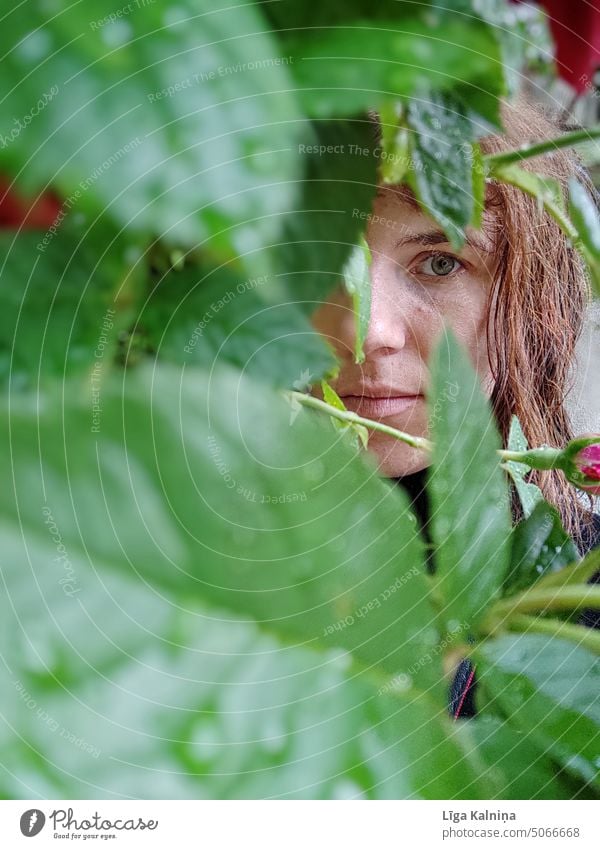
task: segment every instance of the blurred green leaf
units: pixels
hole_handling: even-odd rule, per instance
[[[443,799],[448,797],[450,787],[453,799],[481,799],[493,797],[501,790],[498,780],[502,773],[492,775],[474,747],[469,751],[462,748],[462,742],[456,735],[456,727],[449,717],[436,710],[427,699],[413,695],[409,701],[404,698],[383,693],[379,702],[373,706],[369,705],[369,714],[371,722],[386,745],[385,753],[392,760],[393,768],[389,779],[382,784],[381,792],[382,798],[394,798],[395,784],[399,777],[412,782],[417,781],[422,798]],[[426,736],[429,756],[423,756],[423,736]],[[408,783],[401,798],[408,798],[411,792]],[[433,755],[436,766],[433,770]]]
[[[569,182],[569,214],[581,240],[593,283],[597,294],[600,294],[600,224],[599,211],[597,206],[588,193],[585,187],[574,177]]]
[[[376,6],[369,0],[350,0],[342,5],[332,0],[326,0],[317,5],[309,6],[302,0],[286,0],[280,3],[273,3],[268,0],[258,0],[261,8],[281,39],[293,39],[296,31],[307,29],[327,30],[344,23],[350,23],[359,18],[363,19],[384,20],[414,18],[415,6],[411,0],[381,0]],[[439,0],[424,0],[420,7],[423,16],[439,10]]]
[[[16,505],[29,537],[48,539],[39,513],[45,497],[67,544],[80,550],[83,543],[91,556],[125,573],[139,575],[183,599],[199,598],[249,617],[289,639],[307,646],[343,648],[363,664],[390,676],[414,668],[414,679],[431,688],[441,681],[440,660],[418,667],[418,661],[434,647],[437,637],[424,576],[423,545],[405,494],[386,486],[322,418],[293,410],[283,398],[232,370],[216,368],[207,373],[159,366],[132,371],[103,385],[96,415],[90,401],[78,386],[64,388],[63,410],[56,411],[40,396],[40,417],[32,420],[29,403],[13,404],[10,434],[14,466],[4,473],[15,478],[15,491],[0,495],[2,514],[16,522]]]
[[[60,231],[44,245],[42,232],[0,233],[0,382],[16,389],[34,386],[44,380],[88,371],[92,382],[97,382],[107,373],[118,345],[119,333],[132,317],[132,305],[139,282],[139,271],[135,267],[140,254],[133,246],[128,246],[111,230],[97,226],[88,230],[65,223]]]
[[[287,646],[218,610],[210,610],[188,601],[182,606],[143,584],[91,565],[67,544],[73,581],[61,585],[68,572],[43,540],[28,540],[26,559],[23,544],[5,525],[0,531],[5,558],[2,569],[4,599],[0,627],[3,649],[10,654],[10,664],[0,668],[0,740],[3,768],[12,774],[4,797],[99,798],[335,798],[352,795],[378,798],[387,758],[371,758],[370,745],[379,735],[365,719],[364,702],[374,696],[365,683],[349,680],[343,659],[334,653],[320,654]],[[391,782],[396,795],[417,790],[409,772]]]
[[[543,749],[539,747],[529,734],[521,733],[508,723],[492,715],[483,714],[465,723],[457,723],[456,733],[463,742],[465,749],[480,760],[480,767],[488,780],[501,788],[495,798],[508,799],[564,799],[573,797],[575,789],[570,787],[563,776],[558,776],[554,766]]]
[[[266,272],[280,282],[282,289],[281,299],[294,300],[305,313],[310,314],[334,287],[342,285],[342,268],[355,244],[366,227],[377,185],[378,148],[376,142],[376,124],[373,118],[363,115],[351,120],[321,121],[308,125],[300,150],[304,165],[304,179],[301,184],[299,201],[282,214],[282,234],[280,240],[268,249],[264,258]]]
[[[392,185],[402,183],[408,168],[410,160],[409,149],[409,134],[403,120],[399,102],[391,100],[381,105],[379,112],[379,117],[381,129],[381,154],[380,175],[383,183]]]
[[[29,2],[5,14],[1,36],[5,93],[0,106],[0,166],[21,197],[52,189],[63,199],[60,214],[48,231],[0,237],[2,285],[0,377],[10,388],[0,420],[5,447],[0,463],[6,485],[0,492],[3,598],[0,633],[5,662],[0,673],[0,794],[52,798],[508,798],[585,796],[598,770],[597,661],[576,641],[599,650],[595,631],[529,614],[552,605],[569,613],[600,601],[587,584],[596,559],[551,571],[577,555],[550,508],[532,505],[537,495],[512,468],[528,519],[511,534],[508,492],[495,455],[499,437],[475,372],[452,338],[437,350],[429,399],[436,445],[430,483],[433,578],[424,575],[424,542],[404,491],[379,479],[372,459],[356,450],[365,429],[332,426],[273,388],[290,385],[302,392],[335,368],[332,353],[307,318],[348,277],[357,312],[356,358],[359,363],[369,320],[368,249],[363,238],[377,184],[408,179],[420,203],[460,246],[466,226],[480,226],[487,175],[521,187],[553,216],[596,273],[600,239],[589,196],[572,183],[568,215],[558,183],[516,166],[516,162],[583,139],[583,132],[483,159],[476,139],[499,128],[499,102],[531,56],[532,11],[502,1],[406,2],[240,3],[219,10],[187,0],[117,15],[108,0],[66,7]],[[479,717],[467,725],[448,719],[445,671],[473,652],[477,663]],[[538,579],[533,597],[499,600],[513,542],[510,593]],[[505,627],[540,633],[489,639],[472,652],[471,633]],[[325,380],[323,397],[336,408],[343,403]]]
[[[66,564],[49,561],[44,541],[27,546],[32,560],[24,566],[22,541],[3,526],[0,535],[7,560],[1,573],[9,602],[0,621],[3,646],[10,652],[11,664],[0,668],[0,738],[4,769],[11,772],[11,796],[29,794],[58,797],[224,799],[247,798],[432,798],[494,795],[498,788],[452,738],[451,724],[425,697],[416,698],[412,690],[392,693],[352,676],[343,656],[335,652],[320,654],[284,644],[220,610],[200,606],[187,600],[183,607],[143,584],[91,566],[70,547],[71,584],[61,584]]]
[[[508,567],[510,520],[507,487],[495,454],[500,445],[499,435],[487,400],[483,394],[477,374],[453,335],[448,331],[438,343],[431,366],[431,386],[428,396],[430,427],[434,444],[433,460],[428,487],[431,499],[431,530],[435,545],[436,584],[444,603],[444,617],[475,625],[499,591]]]
[[[161,359],[174,363],[201,365],[208,369],[223,362],[233,365],[257,379],[281,387],[289,387],[305,372],[308,376],[307,383],[315,382],[333,367],[335,359],[323,338],[315,332],[304,313],[294,303],[272,302],[268,295],[273,287],[273,280],[265,275],[246,279],[229,268],[212,269],[190,264],[180,271],[170,271],[156,282],[136,318],[135,331],[139,333],[148,349]]]
[[[503,74],[506,81],[506,94],[512,97],[517,95],[522,81],[524,67],[527,61],[534,61],[544,68],[543,59],[548,66],[554,59],[551,49],[551,45],[543,11],[527,4],[515,4],[507,0],[451,0],[448,4],[452,11],[476,14],[489,25],[499,48]],[[551,50],[545,56],[544,48]]]
[[[353,20],[320,33],[299,37],[290,43],[290,51],[294,57],[293,72],[303,107],[312,117],[348,116],[372,107],[376,109],[391,96],[412,98],[421,86],[428,85],[440,92],[455,88],[462,83],[474,83],[486,93],[502,94],[503,84],[497,43],[489,27],[475,18],[460,21],[432,10],[428,17],[397,20]]]
[[[23,122],[43,95],[55,86],[59,91],[23,128],[16,139],[0,149],[0,164],[16,175],[23,190],[36,192],[52,185],[79,210],[104,211],[131,232],[151,233],[185,245],[202,242],[225,256],[244,254],[278,232],[278,214],[291,205],[301,164],[296,150],[304,122],[292,92],[289,56],[282,56],[277,40],[266,31],[264,19],[254,4],[234,2],[218,10],[206,1],[185,0],[169,8],[155,2],[112,21],[104,20],[115,13],[113,0],[100,0],[93,4],[75,4],[49,13],[32,1],[4,16],[0,37],[5,94],[0,109],[0,134],[7,136],[16,117]]]
[[[363,347],[368,330],[370,316],[371,294],[370,266],[372,261],[371,252],[365,238],[362,237],[359,244],[353,248],[343,270],[344,280],[346,291],[352,296],[355,320],[355,363],[363,363],[365,358]]]
[[[25,756],[12,728],[5,737],[9,764],[23,783],[33,768],[37,787],[78,796],[128,795],[194,797],[333,796],[342,793],[436,798],[462,794],[465,784],[483,797],[494,791],[453,740],[444,702],[434,610],[429,605],[423,569],[423,548],[405,497],[376,478],[331,431],[310,415],[293,422],[294,442],[282,438],[290,423],[282,399],[231,371],[216,368],[208,383],[197,370],[185,375],[164,365],[129,373],[122,379],[103,384],[101,421],[91,433],[89,399],[66,384],[63,410],[56,411],[40,395],[36,419],[24,394],[16,398],[8,432],[14,464],[4,470],[14,476],[14,491],[0,495],[3,519],[0,534],[9,567],[2,570],[11,604],[2,620],[14,657],[28,658],[29,669],[15,663],[2,689],[6,716],[19,718],[18,728],[39,747],[39,755]],[[48,719],[23,711],[23,688],[52,719],[58,717],[75,741],[69,748],[59,736],[48,735]],[[232,620],[226,609],[251,620],[284,642],[254,641],[251,622]],[[239,461],[242,446],[255,463]],[[111,780],[115,756],[120,764],[116,781]],[[67,711],[63,706],[65,687],[70,693]],[[308,659],[306,647],[321,649]]]

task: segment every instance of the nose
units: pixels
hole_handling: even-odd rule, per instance
[[[398,279],[398,270],[393,268],[393,263],[385,257],[376,255],[373,251],[370,270],[371,284],[371,304],[369,324],[363,347],[366,357],[383,356],[394,353],[405,347],[407,336],[406,309],[408,305],[406,295]]]

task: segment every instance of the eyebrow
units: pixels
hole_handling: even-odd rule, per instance
[[[450,244],[446,235],[442,230],[431,230],[402,238],[395,243],[395,249],[410,245],[433,246]],[[465,243],[471,247],[483,253],[491,254],[492,252],[489,242],[485,237],[477,234],[465,235]]]

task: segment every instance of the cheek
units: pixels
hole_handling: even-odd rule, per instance
[[[473,281],[473,285],[465,289],[462,297],[447,314],[447,322],[470,355],[473,364],[480,376],[487,391],[491,373],[488,348],[488,325],[489,309],[488,290],[477,281]]]
[[[434,299],[418,297],[406,298],[405,324],[416,345],[420,359],[427,363],[445,326],[450,323],[448,315]]]
[[[354,316],[352,300],[341,286],[329,295],[328,301],[321,304],[312,314],[310,320],[313,328],[327,338],[339,353],[349,345],[352,346],[352,335],[354,327]]]

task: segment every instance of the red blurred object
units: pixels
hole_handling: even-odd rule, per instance
[[[589,88],[595,71],[600,65],[600,9],[597,0],[539,0],[539,4],[545,9],[548,15],[552,34],[556,44],[556,62],[559,75],[574,88],[578,94]]]
[[[33,202],[23,199],[13,190],[9,189],[10,183],[7,179],[0,177],[0,229],[45,229],[52,225],[61,208],[60,200],[53,193],[46,193]]]

